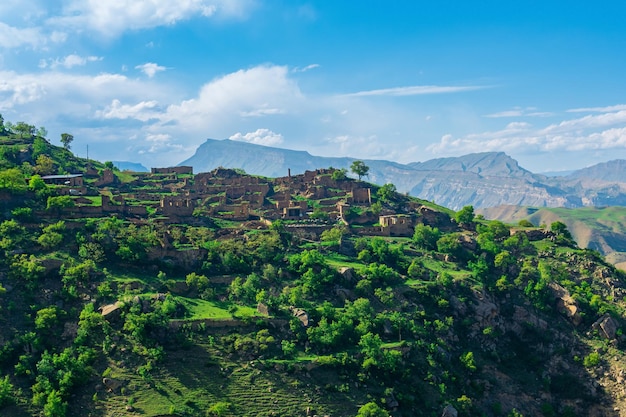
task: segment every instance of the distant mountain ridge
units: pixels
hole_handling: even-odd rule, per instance
[[[518,162],[503,152],[482,152],[457,157],[439,158],[426,161],[404,164],[383,160],[363,160],[370,168],[368,180],[379,185],[393,183],[399,191],[457,210],[466,205],[482,208],[504,205],[517,205],[543,207],[571,207],[619,205],[626,206],[626,160],[612,161],[576,171],[566,176],[549,177],[531,172],[519,166]],[[195,172],[206,172],[218,167],[239,168],[250,174],[272,177],[279,177],[315,169],[331,167],[348,169],[356,158],[314,156],[304,151],[296,151],[229,140],[207,139],[196,151],[194,155],[180,164],[193,166]]]

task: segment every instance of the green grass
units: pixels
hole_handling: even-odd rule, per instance
[[[256,309],[251,307],[238,305],[234,315],[229,312],[229,308],[234,304],[228,303],[224,303],[199,299],[195,299],[177,296],[176,299],[184,304],[188,312],[187,320],[216,319],[228,319],[246,317],[260,317],[261,315]]]
[[[325,258],[329,265],[337,269],[344,267],[360,268],[363,267],[363,263],[355,261],[355,257],[350,257],[333,252],[333,253],[326,255]]]
[[[421,258],[421,259],[425,267],[438,273],[445,272],[449,273],[453,278],[458,279],[463,279],[468,278],[470,274],[469,271],[465,270],[458,269],[457,264],[438,260],[432,258],[425,257]]]
[[[98,196],[84,196],[82,197],[91,200],[93,205],[96,206],[101,206],[102,204],[102,198],[99,194]]]

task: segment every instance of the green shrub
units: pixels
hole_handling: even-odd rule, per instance
[[[600,362],[600,354],[597,352],[593,352],[583,358],[583,365],[588,368],[596,367]]]

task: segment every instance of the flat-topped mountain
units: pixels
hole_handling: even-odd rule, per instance
[[[393,183],[399,191],[457,210],[466,205],[482,208],[504,205],[518,205],[548,207],[572,207],[618,205],[626,205],[626,161],[614,161],[579,170],[566,176],[549,177],[531,172],[519,166],[518,162],[503,152],[483,152],[456,157],[431,159],[427,161],[402,164],[384,160],[364,160],[369,169],[368,180],[379,185]],[[299,173],[318,168],[331,167],[348,169],[355,158],[314,156],[305,151],[295,151],[228,140],[209,139],[199,147],[194,155],[180,164],[192,166],[196,172],[207,172],[217,167],[238,168],[252,174],[273,177]]]

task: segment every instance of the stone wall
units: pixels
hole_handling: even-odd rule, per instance
[[[175,166],[177,167],[155,168],[151,168],[151,173],[154,174],[193,174],[193,167],[189,166]]]
[[[362,188],[353,188],[351,194],[352,194],[350,202],[358,204],[371,204],[371,188]]]
[[[192,216],[195,205],[193,200],[189,198],[185,197],[173,196],[166,196],[162,198],[160,203],[159,210],[163,215],[170,216],[177,216],[181,217],[188,216]]]

